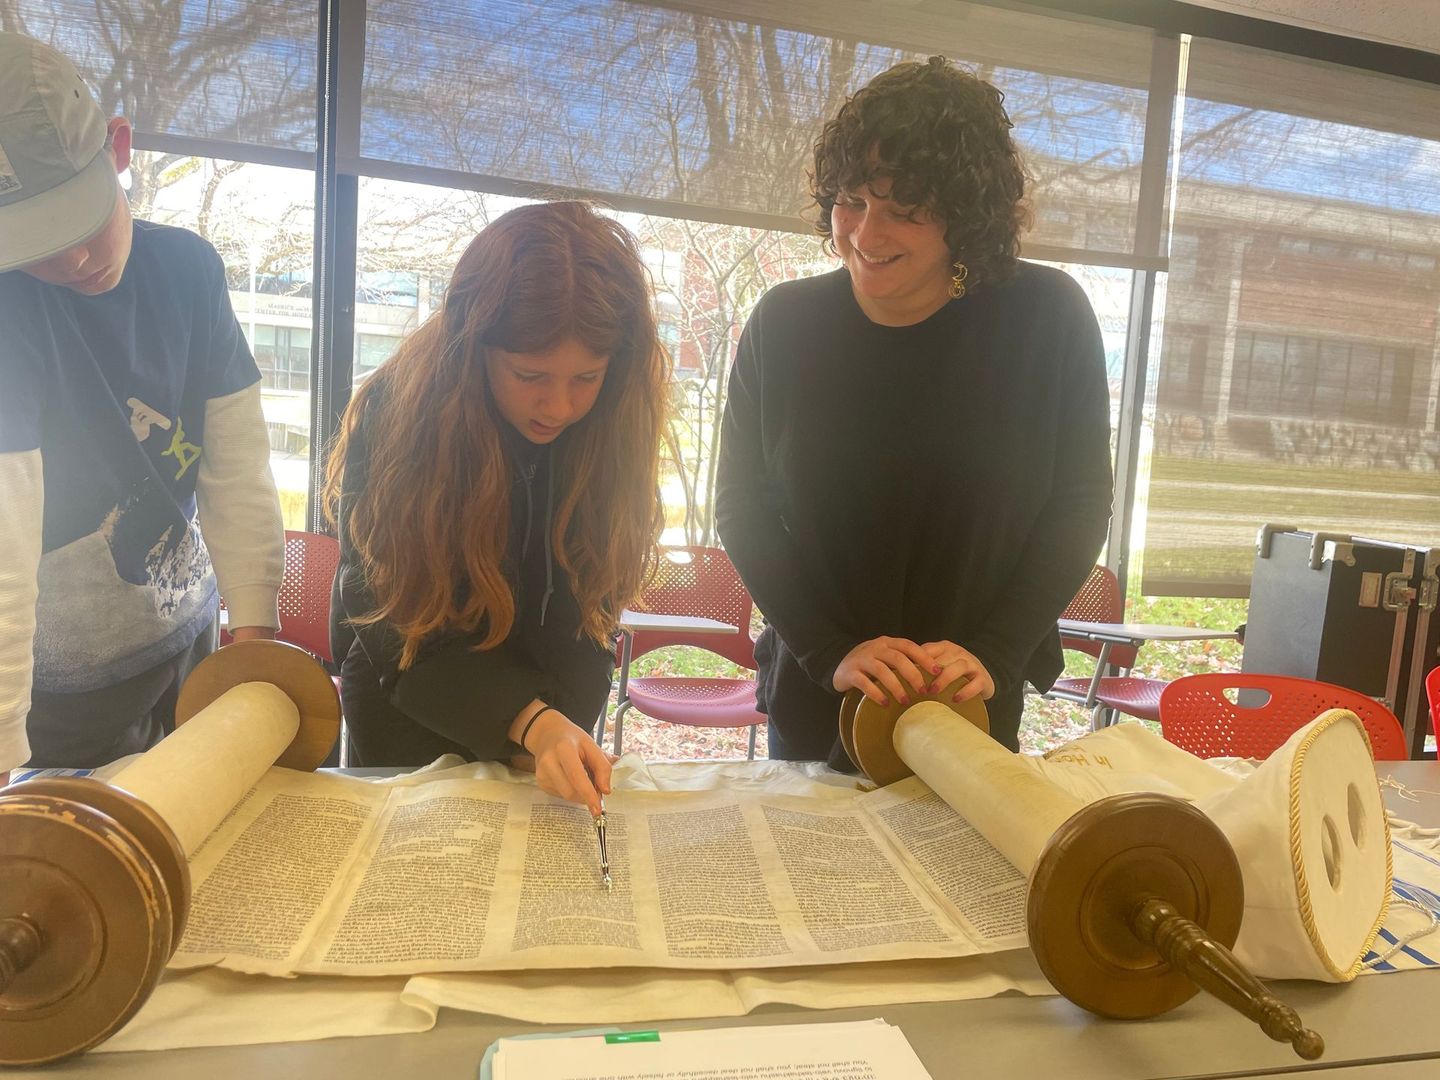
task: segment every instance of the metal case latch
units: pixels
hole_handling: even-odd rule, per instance
[[[1385,576],[1383,595],[1383,606],[1388,611],[1404,611],[1416,600],[1417,590],[1410,582],[1411,574],[1399,572],[1393,572]]]
[[[1427,550],[1419,589],[1418,606],[1422,611],[1434,611],[1440,604],[1440,548],[1432,548]]]

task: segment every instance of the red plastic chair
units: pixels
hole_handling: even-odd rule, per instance
[[[329,639],[329,621],[332,584],[340,556],[339,544],[335,538],[324,534],[287,530],[285,537],[284,572],[278,600],[281,623],[277,638],[303,648],[327,664],[333,663]]]
[[[1437,739],[1437,744],[1440,744],[1440,665],[1430,671],[1426,679],[1427,694],[1431,713],[1432,727]]]
[[[658,648],[679,645],[694,646],[724,657],[753,672],[757,666],[750,629],[753,601],[728,556],[721,549],[695,546],[663,549],[656,578],[642,598],[640,609],[651,614],[696,616],[717,620],[740,628],[737,634],[693,633],[640,630],[623,634],[630,640],[622,641],[620,679],[614,738],[614,753],[622,753],[624,714],[633,707],[654,718],[685,726],[720,728],[750,727],[748,758],[754,759],[758,726],[767,718],[756,710],[755,679],[650,676],[630,679],[628,662]],[[603,741],[605,719],[602,715],[599,735]]]
[[[333,662],[329,640],[329,615],[332,583],[340,555],[338,542],[331,536],[311,532],[287,530],[285,535],[283,576],[278,601],[281,625],[276,638],[301,647],[328,665]],[[221,644],[229,643],[229,634],[222,631]]]
[[[1402,726],[1392,711],[1364,694],[1341,686],[1296,677],[1235,672],[1188,675],[1170,682],[1161,695],[1159,717],[1164,738],[1201,758],[1226,756],[1264,758],[1282,745],[1290,735],[1328,709],[1341,708],[1354,712],[1366,727],[1376,760],[1406,760],[1407,752]],[[1231,701],[1225,690],[1237,690],[1241,704]]]
[[[1103,712],[1121,712],[1147,720],[1158,720],[1160,694],[1167,682],[1127,674],[1137,659],[1138,647],[1092,640],[1061,634],[1061,649],[1083,652],[1096,658],[1095,673],[1090,677],[1061,677],[1045,696],[1075,702],[1094,712],[1093,726],[1100,727]],[[1105,566],[1097,564],[1079,591],[1059,617],[1063,619],[1097,622],[1120,623],[1124,622],[1124,603],[1116,576]]]
[[[329,669],[338,693],[340,680],[334,672],[329,636],[329,616],[332,584],[340,556],[338,541],[327,535],[302,531],[285,530],[284,566],[278,604],[281,624],[275,638],[300,647],[311,653]],[[332,753],[323,764],[330,766],[348,764],[344,752],[346,745],[342,718],[342,732]],[[230,643],[230,635],[222,629],[218,642],[223,645]]]

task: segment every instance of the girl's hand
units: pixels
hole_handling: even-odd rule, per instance
[[[534,756],[537,783],[543,791],[570,801],[584,804],[594,817],[601,812],[601,796],[610,793],[612,762],[588,734],[555,709],[551,708],[536,718],[525,735],[525,749]]]
[[[938,673],[933,681],[933,693],[943,689],[963,675],[969,680],[953,697],[954,702],[959,703],[978,696],[985,700],[992,698],[995,691],[993,679],[982,663],[969,651],[950,641],[925,643],[921,648],[937,667]]]
[[[906,638],[880,637],[861,643],[853,648],[838,665],[832,678],[832,687],[841,694],[852,688],[858,689],[868,698],[883,707],[893,700],[908,706],[912,692],[917,696],[923,695],[935,676],[941,673],[942,667],[920,645]]]

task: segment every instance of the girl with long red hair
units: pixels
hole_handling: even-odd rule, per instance
[[[658,477],[669,362],[659,341],[646,276],[635,241],[624,228],[579,202],[555,202],[514,209],[485,228],[463,252],[438,310],[355,392],[331,461],[325,496],[340,537],[341,561],[332,596],[331,642],[340,670],[353,764],[414,766],[450,751],[479,761],[533,755],[539,785],[550,793],[597,808],[609,785],[611,761],[588,734],[607,698],[613,667],[612,637],[620,611],[638,596],[651,565],[662,521]]]

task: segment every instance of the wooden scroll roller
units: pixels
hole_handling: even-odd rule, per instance
[[[1203,989],[1256,1022],[1270,1038],[1289,1043],[1303,1059],[1321,1056],[1324,1041],[1241,965],[1230,951],[1238,935],[1245,901],[1240,866],[1226,837],[1205,815],[1183,800],[1152,793],[1119,794],[1086,804],[1032,770],[988,736],[988,719],[978,698],[954,708],[947,704],[962,681],[911,706],[878,706],[851,690],[841,710],[841,739],[853,760],[879,785],[892,783],[914,773],[973,825],[1030,880],[1027,907],[1029,943],[1043,973],[1061,994],[1088,1011],[1110,1018],[1137,1019],[1163,1014]]]
[[[176,707],[176,731],[107,782],[86,778],[40,778],[0,790],[0,1065],[38,1064],[62,1059],[94,1047],[122,1027],[148,999],[183,932],[191,894],[187,859],[272,764],[309,771],[324,761],[339,732],[340,708],[334,685],[323,669],[303,650],[274,641],[245,641],[226,646],[199,664],[183,684]]]

